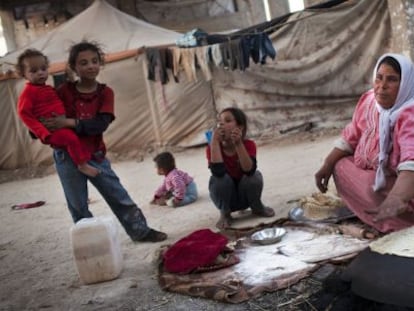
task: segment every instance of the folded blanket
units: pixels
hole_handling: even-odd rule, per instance
[[[181,239],[167,249],[167,250],[163,255],[163,262],[165,270],[172,273],[179,273],[183,274],[200,271],[212,270],[238,262],[235,257],[230,256],[230,250],[226,248],[228,241],[227,237],[219,233],[215,233],[208,229],[202,229],[192,233]]]

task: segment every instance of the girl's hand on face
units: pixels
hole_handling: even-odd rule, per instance
[[[234,145],[239,145],[242,141],[242,131],[239,127],[235,127],[231,132],[230,136],[231,140]]]
[[[224,137],[224,128],[218,124],[216,128],[215,128],[213,132],[212,141],[220,142],[223,141]]]

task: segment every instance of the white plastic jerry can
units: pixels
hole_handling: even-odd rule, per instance
[[[79,276],[82,283],[86,284],[90,284],[114,279],[118,277],[122,270],[123,265],[123,261],[120,244],[117,233],[117,227],[113,217],[109,216],[85,218],[77,222],[71,229],[71,238],[74,258]]]

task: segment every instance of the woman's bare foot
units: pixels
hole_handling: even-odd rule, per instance
[[[219,230],[223,230],[229,228],[232,220],[233,219],[230,214],[221,214],[219,219],[217,223],[216,222],[216,226]]]
[[[86,163],[78,165],[78,167],[79,171],[86,175],[90,177],[95,177],[98,175],[100,171],[96,168]]]

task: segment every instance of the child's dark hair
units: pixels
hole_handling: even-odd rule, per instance
[[[72,45],[69,51],[68,63],[71,70],[75,71],[76,61],[77,58],[80,52],[89,51],[95,52],[97,53],[100,65],[104,65],[104,53],[99,43],[96,42],[83,40],[79,43]]]
[[[246,135],[247,131],[247,117],[245,113],[240,109],[235,107],[229,107],[224,109],[219,113],[221,114],[225,112],[230,112],[233,116],[237,124],[238,125],[243,127],[242,134],[243,139]]]
[[[49,61],[47,57],[42,52],[35,49],[26,49],[24,52],[19,55],[17,59],[17,63],[15,67],[18,74],[22,77],[24,76],[25,67],[24,60],[28,58],[35,57],[44,57],[47,66],[49,65]]]
[[[154,159],[153,159],[157,166],[159,168],[163,169],[168,172],[169,172],[177,167],[175,165],[175,160],[173,156],[170,152],[162,152],[155,156]]]

